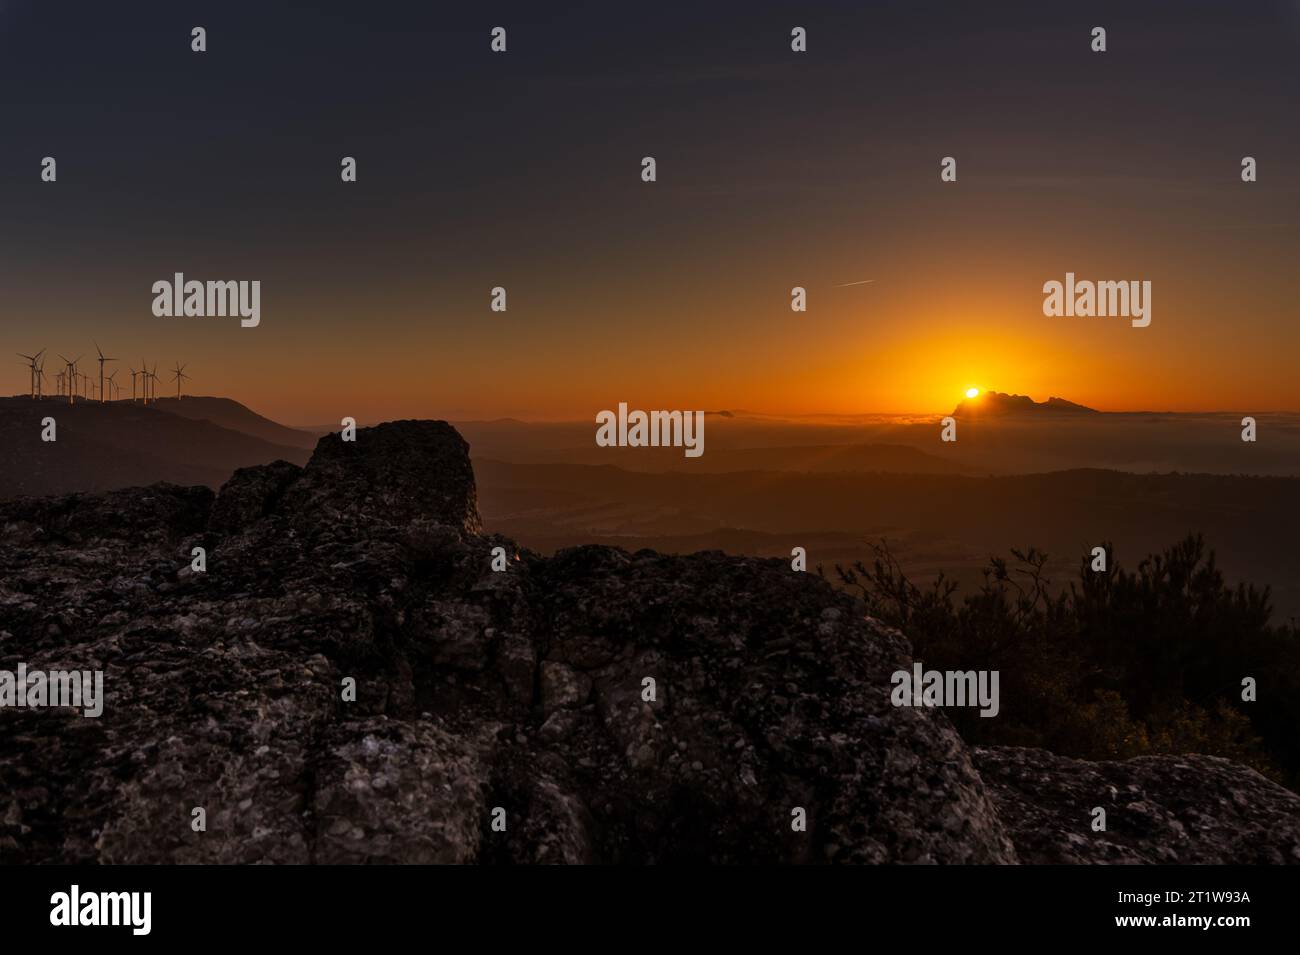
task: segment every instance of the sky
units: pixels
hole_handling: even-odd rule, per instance
[[[960,3],[931,2],[471,4],[0,0],[0,322],[9,352],[91,353],[188,365],[192,393],[228,395],[290,425],[410,417],[589,418],[606,408],[746,409],[774,413],[947,412],[970,386],[1081,402],[1105,410],[1300,410],[1300,267],[1300,2]],[[179,271],[194,279],[261,281],[261,325],[243,329],[234,318],[155,317],[151,285]],[[1152,322],[1043,315],[1044,282],[1077,278],[1152,282]],[[0,394],[26,390],[28,372],[18,357],[0,364]],[[1241,182],[1241,157],[1257,158],[1258,182]],[[206,27],[208,52],[191,52],[191,27]],[[808,311],[790,311],[791,287],[807,288]],[[790,51],[792,27],[807,28],[808,52]],[[340,181],[341,157],[357,158],[357,182]],[[58,182],[40,181],[42,157],[56,157]],[[489,50],[493,26],[506,27],[507,53]],[[1092,27],[1107,28],[1107,52],[1090,50]],[[957,182],[940,181],[942,157],[957,159]],[[507,312],[489,309],[492,287],[507,289]],[[641,181],[643,156],[656,157],[657,182]]]

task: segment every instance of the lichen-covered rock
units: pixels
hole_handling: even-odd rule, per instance
[[[563,743],[601,828],[601,858],[635,861],[893,861],[1008,862],[1015,857],[957,734],[935,711],[899,710],[889,705],[890,673],[909,663],[906,641],[869,623],[847,598],[817,578],[792,572],[784,561],[729,558],[714,552],[679,558],[584,546],[532,566],[538,599],[551,628],[549,659],[591,681],[595,717],[578,723]],[[808,833],[792,831],[793,812],[806,812]]]
[[[581,547],[545,559],[481,532],[466,445],[442,422],[399,422],[358,431],[355,443],[327,435],[305,469],[282,463],[240,471],[219,492],[166,486],[0,505],[0,667],[102,669],[107,700],[99,719],[51,709],[0,708],[0,863],[31,862],[901,862],[1006,863],[1047,851],[1024,835],[1026,811],[1000,774],[993,799],[967,748],[940,711],[890,706],[890,673],[911,664],[906,639],[871,622],[850,598],[781,561]],[[1192,809],[1254,836],[1205,844],[1197,861],[1294,860],[1294,809],[1277,792],[1261,803],[1224,802],[1212,779],[1232,767],[1188,761],[1179,779],[1188,804],[1175,819],[1189,829]],[[1167,830],[1165,812],[1127,809],[1120,826],[1150,825],[1150,854]],[[1037,827],[1068,838],[1067,807],[1045,803]],[[506,547],[507,570],[493,571],[492,549]],[[206,551],[206,571],[190,565],[195,546]],[[1168,807],[1152,795],[1129,802]],[[1198,766],[1212,778],[1198,789]]]
[[[1024,863],[1300,864],[1300,796],[1239,764],[1214,756],[1148,756],[1113,762],[1092,762],[1066,758],[1038,749],[1007,747],[976,748],[975,760]],[[1104,810],[1105,831],[1094,830],[1097,808]]]
[[[339,433],[321,438],[300,480],[287,491],[284,510],[301,513],[309,522],[336,520],[351,526],[401,525],[420,518],[459,528],[470,534],[481,531],[473,473],[466,442],[450,424],[437,421],[396,421],[365,429],[354,441],[344,441]]]
[[[428,864],[465,863],[477,860],[487,814],[484,771],[474,737],[455,735],[426,720],[398,721],[382,718],[346,723],[331,729],[323,743],[322,757],[312,769],[317,785],[311,808],[314,821],[313,861],[327,864],[405,862]]]
[[[221,489],[220,497],[213,506],[208,525],[216,531],[231,533],[251,525],[274,510],[288,487],[301,476],[302,468],[287,461],[276,461],[269,465],[238,469]]]

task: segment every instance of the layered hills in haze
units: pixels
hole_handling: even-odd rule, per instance
[[[1300,513],[1290,504],[1300,492],[1300,415],[1257,413],[1258,441],[1241,441],[1241,413],[1101,413],[1062,399],[1039,401],[990,391],[957,407],[957,441],[940,441],[940,416],[771,416],[739,411],[707,413],[704,456],[688,460],[679,448],[597,448],[592,422],[457,421],[470,445],[485,525],[543,553],[591,542],[680,553],[704,550],[788,558],[793,546],[805,547],[811,565],[833,566],[866,556],[868,540],[889,539],[908,572],[921,580],[942,573],[965,584],[977,583],[986,559],[1014,547],[1040,546],[1053,556],[1052,571],[1063,578],[1073,573],[1081,556],[1102,541],[1114,542],[1119,559],[1130,563],[1191,533],[1204,533],[1230,577],[1273,586],[1275,606],[1285,615],[1300,614],[1300,558],[1291,544],[1300,532]],[[302,466],[319,435],[277,424],[229,398],[185,396],[151,403],[0,399],[0,498],[105,490],[162,482],[219,488],[237,468],[284,460]],[[57,442],[41,441],[43,418],[57,421]]]

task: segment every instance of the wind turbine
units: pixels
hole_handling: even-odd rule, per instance
[[[132,377],[132,402],[134,403],[136,399],[136,377],[138,373],[135,369],[128,366],[130,372]]]
[[[114,394],[118,387],[114,381],[115,375],[119,372],[115,371],[107,377],[106,381],[109,388],[109,399],[110,401],[114,400]]]
[[[43,368],[44,364],[44,359],[42,358],[35,371],[36,383],[36,397],[39,401],[43,396],[43,383],[46,378]]]
[[[21,353],[17,353],[19,357],[23,358],[29,363],[30,375],[30,392],[33,399],[37,396],[37,383],[36,374],[38,365],[37,363],[44,351],[43,349],[34,355],[26,355]]]
[[[192,378],[184,373],[184,368],[188,366],[181,366],[178,361],[174,370],[173,380],[175,380],[177,385],[177,399],[180,400],[181,396],[181,385],[183,380]]]
[[[76,364],[80,360],[80,356],[75,360],[70,360],[60,354],[60,358],[65,362],[66,371],[65,376],[67,387],[67,392],[69,399],[69,404],[73,404],[75,400],[75,395],[77,388],[77,379]]]
[[[147,405],[152,395],[151,380],[154,376],[151,373],[147,362],[142,360],[142,370],[140,371],[141,381],[141,390],[143,403]],[[156,369],[156,362],[154,368]]]
[[[150,395],[156,403],[157,400],[155,388],[159,378],[157,374],[157,362],[155,362],[149,374],[151,384],[150,385]]]
[[[99,391],[100,401],[104,402],[104,363],[110,361],[117,361],[118,359],[111,357],[106,357],[96,342],[95,345],[98,355],[99,371]]]

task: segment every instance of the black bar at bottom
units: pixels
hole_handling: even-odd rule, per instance
[[[1284,931],[1291,922],[1297,876],[1287,867],[885,867],[846,869],[655,869],[614,871],[432,867],[14,867],[0,868],[0,934],[7,948],[25,938],[106,942],[246,942],[268,937],[337,945],[439,931],[434,947],[453,944],[453,930],[492,944],[515,935],[534,944],[584,938],[594,944],[593,929],[616,932],[608,938],[681,939],[680,932],[725,932],[733,938],[752,934],[770,942],[773,927],[800,932],[841,928],[875,940],[1003,940],[1109,936],[1145,939],[1205,937],[1230,943],[1256,931]],[[118,925],[71,925],[71,921],[116,921]]]

